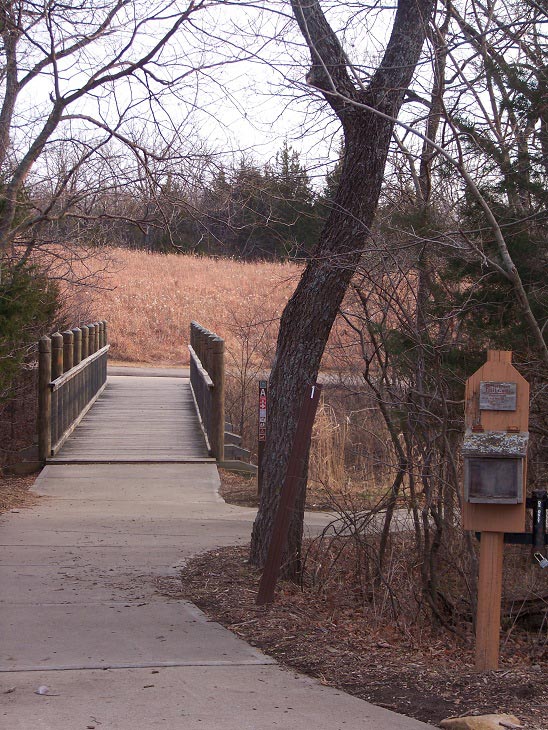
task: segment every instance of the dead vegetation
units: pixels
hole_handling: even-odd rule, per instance
[[[25,476],[0,476],[0,514],[8,511],[33,506],[38,500],[37,496],[29,491],[36,479],[36,474]]]
[[[345,582],[333,581],[327,589],[284,582],[280,584],[274,605],[259,608],[254,604],[260,573],[247,564],[247,548],[224,548],[193,558],[182,571],[181,582],[160,582],[159,589],[171,595],[191,600],[210,616],[284,665],[311,675],[325,683],[392,710],[435,724],[447,716],[507,712],[517,715],[528,730],[545,730],[548,725],[546,674],[548,655],[545,649],[533,651],[530,634],[515,626],[502,643],[501,671],[480,675],[473,671],[472,624],[463,622],[460,637],[412,618],[409,606],[398,622],[384,618],[372,602],[367,602]]]
[[[349,486],[346,493],[342,487],[335,495],[319,481],[315,480],[311,482],[306,495],[306,509],[312,511],[328,511],[333,509],[334,501],[350,503],[365,508],[371,505],[371,497],[354,486]],[[258,506],[257,478],[250,474],[229,472],[220,468],[219,472],[221,481],[220,494],[226,502],[233,505],[257,508]]]
[[[109,262],[109,273],[105,275],[101,288],[92,292],[94,317],[108,320],[112,358],[120,361],[165,364],[187,364],[190,321],[196,320],[232,343],[235,322],[256,317],[262,325],[279,316],[293,290],[300,271],[297,265],[289,263],[256,262],[250,263],[235,260],[175,254],[153,254],[119,248],[106,250]]]

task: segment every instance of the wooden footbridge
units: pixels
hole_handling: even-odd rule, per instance
[[[119,463],[173,463],[214,462],[239,469],[252,466],[231,459],[235,450],[240,457],[245,452],[238,443],[238,438],[226,427],[224,407],[224,340],[196,323],[192,323],[190,337],[190,378],[133,376],[119,375],[107,377],[107,360],[109,348],[106,322],[102,321],[41,338],[39,346],[39,443],[40,459],[45,463],[68,464]],[[225,460],[225,437],[229,442],[226,447],[228,460]]]

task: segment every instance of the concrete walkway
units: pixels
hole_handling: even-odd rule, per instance
[[[204,616],[193,604],[161,595],[155,589],[155,577],[176,576],[186,558],[203,550],[249,541],[253,511],[226,505],[217,493],[219,481],[214,463],[104,463],[96,464],[51,464],[44,469],[34,487],[41,497],[36,507],[0,516],[0,727],[12,730],[146,730],[156,728],[195,730],[264,730],[268,728],[299,730],[416,730],[431,727],[374,706],[277,666],[272,660]],[[324,515],[312,515],[309,523],[312,530],[324,523]],[[48,694],[34,693],[46,685]]]

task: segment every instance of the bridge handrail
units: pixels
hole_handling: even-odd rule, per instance
[[[68,371],[49,383],[49,385],[52,391],[56,391],[79,374],[83,370],[90,366],[94,361],[103,357],[110,348],[110,345],[107,345],[85,359]]]
[[[56,454],[71,433],[99,396],[106,385],[108,352],[110,347],[107,343],[107,321],[101,321],[63,332],[42,337],[39,342],[38,425],[39,458],[43,461]]]
[[[211,378],[208,373],[203,366],[200,360],[190,344],[188,347],[190,353],[191,359],[190,365],[191,369],[195,368],[197,372],[204,381],[208,388],[213,388],[214,384]]]
[[[224,340],[196,322],[191,322],[190,331],[190,383],[197,410],[208,444],[208,448],[217,461],[224,461],[225,408],[224,403],[225,381],[224,354]]]

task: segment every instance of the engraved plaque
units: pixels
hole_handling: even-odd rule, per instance
[[[479,404],[480,410],[509,411],[515,411],[517,407],[517,384],[514,382],[500,382],[489,381],[480,383],[480,400]]]

